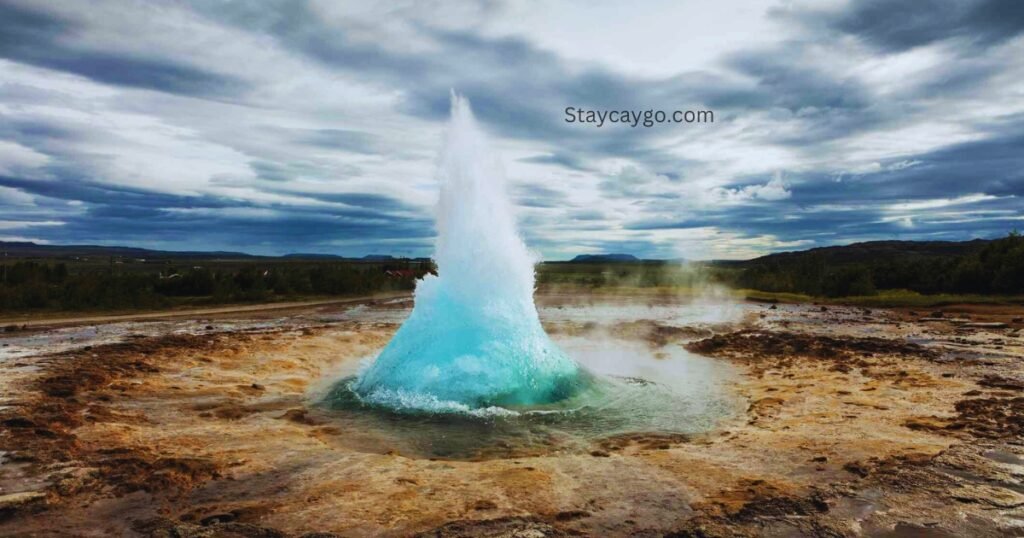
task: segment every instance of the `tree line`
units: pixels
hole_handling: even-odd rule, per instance
[[[413,289],[415,280],[432,269],[429,264],[419,263],[376,264],[347,262],[298,262],[261,264],[249,262],[224,266],[179,268],[170,266],[148,269],[119,270],[114,265],[78,267],[63,262],[53,263],[25,260],[0,265],[0,311],[137,309],[166,307],[184,303],[207,304],[266,301],[305,296],[332,296],[355,295],[384,291]]]
[[[874,295],[879,290],[903,289],[925,294],[951,293],[956,294],[1024,294],[1024,238],[1018,232],[1012,232],[1006,237],[992,241],[974,252],[956,256],[892,257],[878,259],[867,259],[841,264],[832,263],[822,254],[808,253],[785,260],[766,260],[762,262],[752,262],[728,278],[730,284],[743,288],[772,292],[788,292],[830,297]]]

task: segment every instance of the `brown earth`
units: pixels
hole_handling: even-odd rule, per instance
[[[584,451],[554,449],[478,460],[432,458],[395,449],[399,445],[311,405],[311,394],[384,344],[398,326],[393,321],[316,321],[289,319],[267,327],[128,338],[122,342],[10,360],[2,366],[4,408],[0,413],[0,536],[520,536],[1024,536],[1024,341],[1016,329],[967,329],[955,323],[919,321],[906,312],[782,305],[752,307],[743,323],[679,327],[646,319],[602,325],[548,323],[551,332],[574,335],[601,334],[646,342],[653,348],[676,346],[734,364],[742,373],[733,390],[747,402],[746,412],[703,436],[642,432],[604,437]]]

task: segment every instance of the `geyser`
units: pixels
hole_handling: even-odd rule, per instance
[[[452,93],[451,118],[437,172],[441,188],[436,218],[438,235],[434,255],[438,276],[427,275],[416,287],[414,310],[376,359],[351,386],[363,401],[393,408],[432,411],[465,411],[492,407],[527,406],[554,402],[575,394],[583,376],[581,369],[553,344],[541,326],[533,298],[535,261],[517,232],[512,207],[506,194],[503,172],[465,98]]]

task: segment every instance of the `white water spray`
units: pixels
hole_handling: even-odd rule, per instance
[[[436,277],[428,275],[416,288],[414,310],[373,364],[358,379],[353,389],[366,401],[397,408],[437,411],[540,404],[561,400],[576,391],[581,375],[580,368],[554,345],[542,329],[533,299],[535,262],[516,230],[512,206],[506,194],[502,169],[474,117],[467,100],[453,93],[450,124],[437,175],[442,188],[436,216],[438,232],[434,256],[439,271]]]

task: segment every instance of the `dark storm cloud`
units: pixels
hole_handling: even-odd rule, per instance
[[[261,251],[280,253],[313,248],[328,249],[333,241],[348,238],[359,238],[369,242],[394,239],[410,241],[419,240],[426,249],[434,232],[432,219],[400,212],[410,209],[404,203],[386,196],[356,193],[321,197],[353,207],[298,206],[279,204],[253,204],[231,199],[207,196],[189,197],[92,183],[87,181],[39,181],[0,176],[0,186],[15,188],[34,195],[85,202],[83,211],[62,215],[63,227],[32,228],[32,236],[66,243],[124,241],[139,243],[197,242],[208,245],[245,247],[256,243],[273,245],[269,250],[264,246],[259,247]]]
[[[1021,196],[1018,209],[1024,211],[1024,132],[1011,132],[994,135],[988,139],[960,144],[912,157],[918,163],[913,166],[863,175],[842,177],[839,181],[827,177],[812,178],[793,187],[793,199],[806,203],[827,203],[836,201],[881,203],[886,201],[942,199],[978,193],[1000,196]]]
[[[533,144],[523,162],[563,168],[578,178],[593,178],[592,191],[641,214],[620,223],[622,212],[575,206],[576,195],[551,186],[519,183],[511,191],[518,204],[532,208],[524,219],[531,245],[565,248],[557,239],[533,230],[533,226],[572,232],[623,229],[638,238],[612,241],[580,239],[579,248],[645,253],[662,252],[666,242],[642,237],[668,231],[711,227],[746,238],[770,235],[783,242],[902,236],[954,237],[997,234],[1013,227],[1024,208],[1024,119],[991,114],[986,119],[956,119],[974,141],[883,158],[872,173],[849,174],[835,169],[851,149],[851,139],[936,120],[936,112],[987,101],[985,92],[1010,72],[1005,52],[1024,27],[1024,2],[989,0],[856,1],[836,10],[800,8],[775,11],[788,25],[778,43],[731,50],[706,70],[647,77],[568,59],[522,36],[484,36],[474,29],[439,28],[395,13],[396,28],[416,35],[407,46],[371,23],[322,16],[304,0],[285,0],[259,3],[198,1],[190,5],[204,20],[276,45],[273,58],[290,57],[320,72],[395,96],[395,114],[438,123],[448,116],[451,87],[467,95],[487,130]],[[260,203],[210,193],[186,196],[110,184],[116,180],[144,186],[146,178],[107,178],[99,170],[121,170],[115,164],[123,134],[86,120],[24,114],[0,116],[0,138],[48,156],[49,162],[30,178],[7,171],[0,184],[40,198],[35,207],[18,209],[17,219],[62,220],[65,226],[32,228],[32,236],[59,241],[204,241],[223,246],[259,244],[272,251],[329,249],[330,242],[355,241],[413,249],[426,248],[434,227],[423,208],[356,183],[376,181],[370,161],[403,159],[402,143],[333,117],[326,128],[259,127],[258,132],[198,133],[197,143],[226,146],[237,152],[242,171],[210,178],[211,191],[287,196],[294,204]],[[0,2],[0,58],[78,75],[109,85],[149,89],[173,95],[221,98],[239,104],[261,77],[245,82],[179,54],[129,52],[110,29],[144,28],[147,21],[107,21],[74,16],[60,5]],[[695,141],[729,127],[734,158],[755,162],[762,147],[786,156],[800,172],[785,171],[791,197],[783,199],[745,199],[698,205],[682,187],[703,178],[717,154],[682,159],[668,138],[698,128]],[[635,129],[619,125],[597,128],[564,122],[565,106],[599,110],[712,109],[715,125]],[[855,64],[844,64],[847,54],[872,50],[876,61],[916,47],[949,40],[952,45],[931,68],[884,91]],[[0,83],[0,105],[74,108],[75,91],[26,87]],[[182,98],[165,112],[148,100],[123,110],[193,133]],[[889,207],[895,204],[975,196],[970,201],[928,214]],[[766,176],[737,173],[716,186],[734,194],[766,184]],[[308,182],[346,181],[347,193],[301,192]],[[600,159],[624,163],[617,174],[609,174]],[[272,103],[273,113],[286,117],[289,104]],[[315,126],[317,122],[302,118],[286,125]],[[737,155],[736,146],[752,147],[750,155]],[[249,102],[255,116],[268,110]],[[963,211],[960,221],[945,213]]]
[[[56,179],[40,180],[0,175],[0,186],[10,187],[26,193],[60,200],[85,202],[98,205],[131,208],[155,208],[178,207],[207,208],[224,208],[231,207],[236,203],[232,200],[219,198],[207,195],[203,196],[187,196],[159,193],[151,190],[121,186],[95,182],[80,175],[65,174]]]
[[[891,52],[898,52],[948,39],[955,39],[982,48],[999,44],[1020,34],[1024,29],[1024,4],[1016,0],[919,0],[912,2],[896,0],[862,0],[853,2],[849,9],[837,12],[818,12],[780,13],[792,16],[814,29],[835,30],[858,37],[873,46]]]
[[[878,172],[838,178],[825,174],[792,175],[791,198],[769,203],[748,203],[716,205],[682,218],[665,216],[635,220],[624,225],[627,230],[645,231],[695,229],[712,226],[720,230],[746,234],[768,234],[785,241],[803,240],[813,234],[822,245],[841,241],[845,238],[879,238],[937,236],[953,239],[1000,236],[1020,225],[1024,210],[1024,136],[1008,133],[988,140],[960,144],[916,156],[914,166],[888,168]]]
[[[305,193],[301,195],[320,201],[334,202],[375,211],[386,212],[412,212],[419,213],[420,209],[394,197],[371,193]]]
[[[223,96],[237,94],[245,90],[245,84],[237,79],[165,59],[140,57],[115,51],[91,50],[86,46],[69,42],[69,38],[82,30],[78,22],[52,15],[45,11],[31,9],[5,1],[0,1],[0,57],[24,63],[75,74],[108,84],[149,89],[178,94],[196,96]]]
[[[249,217],[232,215],[169,213],[158,216],[133,218],[131,226],[126,226],[124,218],[116,215],[104,216],[88,215],[68,218],[60,230],[38,228],[33,230],[33,235],[45,239],[53,238],[63,242],[90,242],[129,241],[137,244],[172,243],[192,244],[202,248],[219,248],[232,245],[241,249],[279,254],[313,249],[318,250],[331,249],[332,242],[347,238],[357,238],[369,245],[377,241],[397,238],[410,242],[418,237],[425,248],[434,232],[429,223],[413,220],[385,220],[369,221],[348,219],[329,213],[315,213],[301,212],[269,217]],[[204,230],[200,236],[195,235],[197,227]]]

